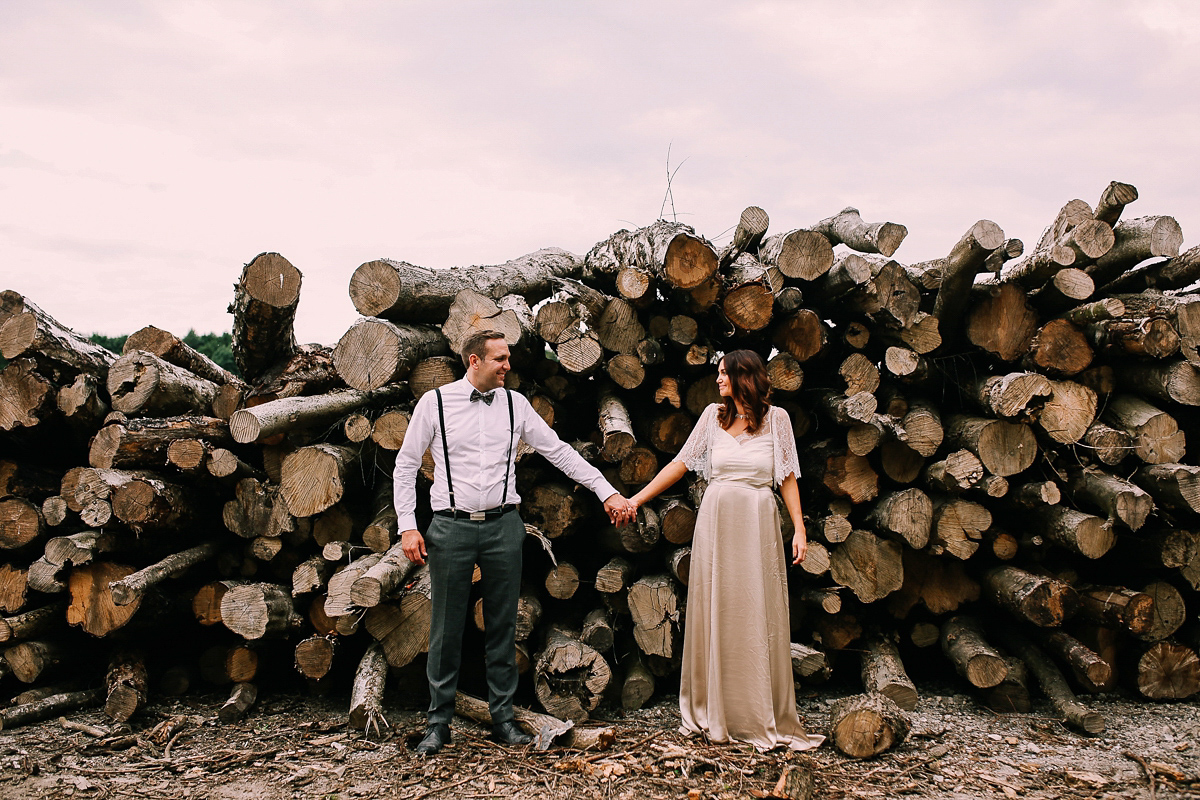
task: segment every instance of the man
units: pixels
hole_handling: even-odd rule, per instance
[[[516,508],[514,457],[518,440],[523,440],[570,477],[597,494],[613,522],[623,522],[634,514],[629,504],[598,471],[558,438],[522,395],[501,388],[509,368],[509,349],[502,334],[485,330],[466,339],[461,354],[468,371],[465,378],[424,394],[416,405],[394,468],[394,496],[404,555],[419,565],[429,561],[432,615],[427,670],[431,696],[426,733],[415,749],[418,754],[434,755],[449,741],[461,656],[461,637],[467,617],[473,565],[480,566],[485,622],[485,657],[493,737],[505,744],[525,744],[533,739],[515,724],[512,705],[518,676],[515,660],[515,628],[525,528]],[[436,475],[430,496],[435,515],[425,537],[415,528],[415,479],[425,450],[432,449]]]

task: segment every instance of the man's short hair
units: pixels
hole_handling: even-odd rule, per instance
[[[470,367],[470,356],[474,355],[482,360],[486,352],[486,341],[498,339],[506,339],[505,334],[492,330],[483,330],[472,334],[463,343],[460,354],[465,367]]]

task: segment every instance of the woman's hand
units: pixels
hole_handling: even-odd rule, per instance
[[[807,548],[806,532],[802,521],[801,523],[795,526],[796,530],[792,542],[793,565],[799,564],[805,559]]]

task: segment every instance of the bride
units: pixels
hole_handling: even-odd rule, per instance
[[[808,733],[797,714],[790,656],[790,635],[785,554],[778,510],[771,487],[779,488],[796,532],[790,547],[793,565],[805,557],[806,537],[797,482],[799,472],[793,431],[787,413],[769,403],[769,380],[762,357],[751,350],[728,352],[718,366],[717,384],[723,401],[706,408],[679,454],[630,501],[638,507],[659,495],[691,470],[709,482],[698,513],[692,547],[680,690],[681,732],[706,735],[715,742],[744,741],[764,750],[783,745],[798,750],[817,747],[825,737]]]

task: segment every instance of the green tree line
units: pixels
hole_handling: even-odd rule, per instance
[[[184,343],[213,360],[217,364],[235,375],[240,377],[232,352],[232,334],[227,332],[220,334],[210,333],[198,334],[192,329],[181,339]],[[120,355],[128,335],[111,337],[93,333],[89,337],[90,341],[100,345]]]

